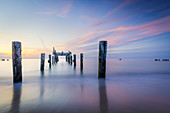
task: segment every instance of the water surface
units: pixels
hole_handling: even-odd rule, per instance
[[[57,64],[53,65],[50,70],[46,59],[45,69],[43,73],[40,70],[40,60],[36,59],[24,59],[22,64],[23,70],[23,83],[18,83],[13,86],[12,79],[12,61],[0,61],[0,95],[1,99],[0,104],[0,111],[6,113],[10,112],[23,113],[28,113],[32,112],[39,113],[52,113],[56,112],[61,113],[108,113],[137,113],[135,112],[144,113],[166,113],[170,112],[170,62],[162,62],[164,61],[156,62],[153,60],[128,60],[124,59],[120,61],[116,59],[107,59],[107,76],[105,80],[97,78],[97,59],[84,59],[83,70],[80,70],[79,63],[79,59],[77,59],[77,66],[71,65],[66,62],[65,63],[65,59],[61,59]]]

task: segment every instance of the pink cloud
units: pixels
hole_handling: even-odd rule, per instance
[[[106,30],[101,30],[88,32],[88,33],[81,36],[78,41],[75,45],[76,46],[82,45],[89,40],[91,40],[101,35],[112,32],[114,33],[110,36],[105,37],[101,38],[100,38],[96,41],[103,40],[107,40],[110,46],[111,45],[121,45],[129,42],[138,40],[149,37],[157,35],[163,33],[169,32],[170,30],[170,16],[168,16],[161,19],[149,22],[145,24],[136,26],[131,26],[123,27],[123,26],[112,29]],[[92,41],[91,43],[93,43]],[[133,37],[135,38],[132,38]]]
[[[104,18],[110,16],[111,15],[122,8],[130,4],[130,0],[126,0],[123,2],[117,7],[110,11],[105,15],[104,14]]]
[[[64,6],[63,11],[55,16],[65,17],[67,13],[68,14],[69,13],[72,7],[73,1],[74,0],[70,0],[66,6]]]

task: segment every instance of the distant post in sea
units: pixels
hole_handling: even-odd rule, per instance
[[[51,54],[49,54],[49,58],[48,63],[49,63],[49,67],[51,67]]]
[[[12,54],[13,68],[13,81],[14,83],[21,82],[22,82],[22,64],[21,59],[22,61],[21,53],[22,49],[21,51],[21,42],[14,41],[13,43],[12,41]]]
[[[70,57],[70,62],[72,65],[72,54]]]
[[[70,63],[70,55],[68,55],[68,63]]]
[[[76,54],[74,54],[74,66],[76,66]]]
[[[45,53],[41,53],[41,68],[39,69],[44,70],[45,57]]]
[[[99,52],[98,65],[98,78],[105,78],[106,68],[106,61],[107,47],[107,41],[100,41],[99,44]]]
[[[65,57],[66,59],[66,63],[67,61],[67,55]]]
[[[54,63],[54,56],[52,56],[52,66]]]
[[[83,67],[83,53],[80,53],[80,68],[82,71]]]

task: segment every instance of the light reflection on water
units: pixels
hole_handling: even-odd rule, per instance
[[[64,59],[60,61],[49,69],[48,63],[46,61],[45,70],[40,72],[40,61],[35,59],[32,60],[23,60],[23,77],[24,79],[22,84],[20,83],[13,85],[12,81],[11,62],[0,62],[1,69],[0,72],[0,95],[1,99],[0,104],[0,112],[14,112],[21,113],[38,112],[45,113],[49,112],[68,113],[74,112],[89,113],[120,113],[118,112],[127,113],[146,112],[150,113],[155,112],[159,113],[170,112],[170,90],[170,72],[169,68],[170,66],[170,62],[157,62],[150,60],[121,60],[123,61],[115,60],[107,60],[107,76],[106,80],[102,79],[97,80],[97,60],[88,59],[84,59],[83,71],[79,66],[79,62],[77,59],[77,66],[71,65],[67,63]]]
[[[118,75],[125,75],[140,74],[144,75],[157,74],[170,74],[170,68],[169,70],[170,64],[170,62],[166,61],[155,62],[154,60],[120,60],[122,61],[115,59],[107,59],[107,66],[106,64],[107,70],[106,68],[107,77]],[[64,60],[66,59],[61,59],[58,63],[53,65],[50,70],[47,60],[47,58],[45,64],[44,76],[67,77],[82,77],[79,75],[85,75],[84,77],[90,76],[97,77],[97,72],[98,64],[96,59],[84,59],[84,63],[83,68],[82,70],[79,65],[80,65],[79,59],[77,59],[77,63],[76,67],[73,65],[69,64]],[[39,77],[41,73],[40,72],[40,60],[38,59],[23,59],[22,64],[23,71],[23,75],[24,77],[35,76]],[[0,61],[0,77],[12,77],[12,61],[4,62]]]

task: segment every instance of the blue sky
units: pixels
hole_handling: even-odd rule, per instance
[[[131,58],[139,59],[162,58],[170,58],[170,0],[0,0],[0,46],[1,44],[0,53],[0,58],[4,58],[11,57],[12,41],[22,41],[22,52],[24,58],[38,58],[43,51],[47,54],[52,53],[52,47],[55,47],[57,51],[66,51],[70,50],[74,53],[78,54],[82,51],[84,53],[86,58],[96,58],[98,54],[98,44],[100,40],[108,40],[108,58]]]

